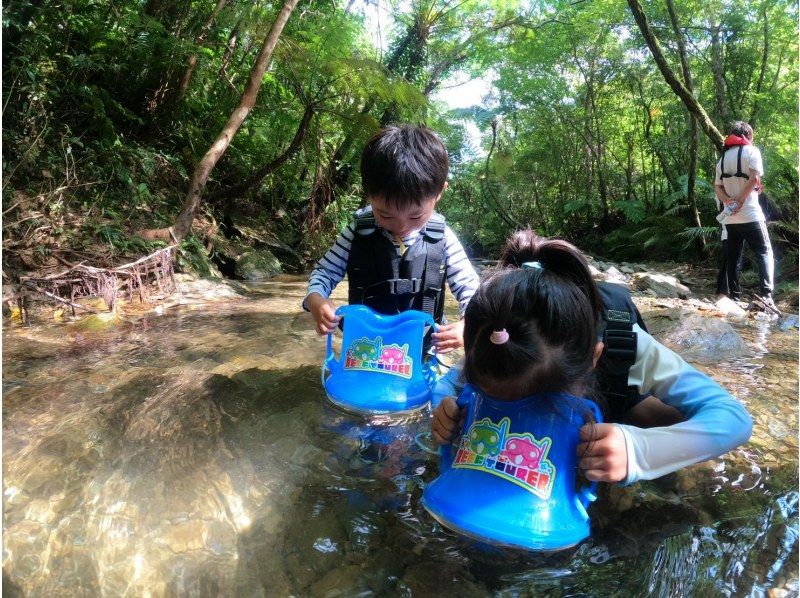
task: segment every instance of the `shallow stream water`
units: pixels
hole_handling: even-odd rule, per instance
[[[419,506],[422,489],[437,473],[437,460],[414,443],[415,436],[429,428],[425,415],[398,422],[366,422],[330,407],[319,384],[324,344],[297,306],[305,291],[305,278],[284,277],[255,287],[247,299],[168,309],[139,316],[106,331],[89,331],[76,324],[3,327],[3,591],[10,596],[516,596],[778,596],[798,594],[798,333],[761,320],[734,324],[747,345],[743,357],[720,362],[694,361],[745,403],[756,421],[752,442],[720,458],[630,488],[604,487],[592,507],[593,535],[576,548],[551,554],[525,553],[479,545],[442,528]]]

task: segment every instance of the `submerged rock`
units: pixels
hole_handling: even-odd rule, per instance
[[[647,323],[651,332],[659,341],[673,349],[685,358],[710,363],[715,363],[740,356],[745,352],[745,343],[741,337],[728,322],[715,317],[705,316],[679,308],[674,308],[658,313],[652,313]]]

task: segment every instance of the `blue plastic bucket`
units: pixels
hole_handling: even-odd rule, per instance
[[[347,305],[337,309],[336,313],[343,317],[341,356],[337,360],[332,349],[332,335],[328,335],[326,358],[322,367],[323,386],[329,399],[336,405],[348,411],[368,415],[413,411],[425,407],[431,399],[431,388],[436,379],[433,369],[424,365],[422,352],[423,340],[427,327],[435,327],[433,318],[427,314],[413,309],[396,315],[382,315],[363,305]]]
[[[472,385],[467,385],[459,398],[459,404],[469,406],[462,436],[451,446],[442,447],[441,471],[439,476],[424,489],[421,505],[437,520],[450,529],[488,543],[534,550],[556,550],[574,546],[590,534],[590,525],[586,507],[594,498],[594,484],[576,491],[579,430],[588,420],[601,421],[599,410],[590,400],[562,393],[548,393],[511,401],[494,400]]]

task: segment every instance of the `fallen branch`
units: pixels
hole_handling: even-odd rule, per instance
[[[120,293],[127,294],[128,299],[132,300],[135,292],[143,303],[148,300],[147,286],[157,284],[161,299],[175,291],[175,287],[172,253],[177,246],[172,245],[129,263],[110,268],[99,268],[87,265],[82,262],[73,265],[63,258],[58,259],[69,268],[55,274],[35,277],[31,276],[21,277],[20,285],[56,301],[94,313],[97,311],[75,303],[76,298],[85,297],[102,296],[109,310],[112,310]]]
[[[72,307],[73,309],[76,308],[88,311],[92,313],[99,313],[95,309],[80,305],[60,297],[54,294],[44,290],[33,284],[27,281],[21,284],[35,291],[45,295],[60,302],[64,303]]]

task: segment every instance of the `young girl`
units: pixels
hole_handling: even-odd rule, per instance
[[[459,432],[464,416],[454,400],[466,380],[496,398],[511,400],[541,392],[558,391],[595,398],[593,372],[603,352],[603,342],[596,340],[602,325],[602,300],[582,253],[565,241],[540,239],[528,230],[507,243],[500,267],[483,283],[466,309],[464,337],[465,359],[441,379],[434,392],[433,437],[438,444],[449,443]],[[753,423],[744,406],[708,377],[688,365],[680,357],[656,341],[636,323],[636,362],[630,369],[627,382],[646,398],[617,417],[614,405],[605,404],[601,395],[596,399],[612,418],[610,423],[583,425],[578,449],[580,469],[588,480],[630,484],[638,480],[656,478],[691,464],[716,457],[749,440]],[[645,428],[617,421],[646,421],[656,427]]]

